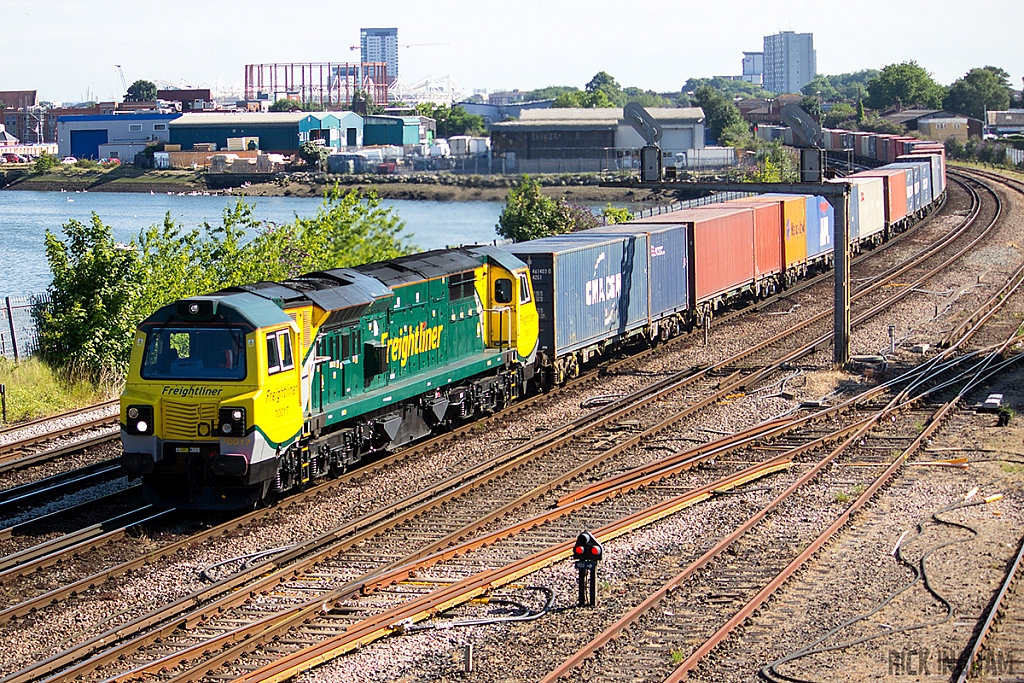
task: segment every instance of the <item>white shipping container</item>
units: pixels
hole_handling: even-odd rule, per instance
[[[474,137],[469,139],[469,155],[486,156],[490,149],[490,139],[485,137]]]

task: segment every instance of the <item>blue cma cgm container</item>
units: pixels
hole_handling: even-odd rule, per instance
[[[589,230],[586,234],[623,235],[635,237],[645,236],[648,244],[647,255],[647,264],[649,296],[649,316],[652,321],[674,313],[688,310],[691,302],[689,263],[692,237],[690,227],[685,224],[626,224],[606,226]]]
[[[602,341],[623,338],[631,331],[644,326],[648,319],[647,235],[630,236],[598,235],[588,232],[562,235],[509,245],[503,248],[529,265],[539,317],[539,346],[541,351],[557,357]]]

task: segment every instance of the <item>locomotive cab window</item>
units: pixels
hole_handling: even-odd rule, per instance
[[[523,273],[517,273],[516,276],[519,282],[519,303],[524,304],[529,303],[531,299],[528,276]]]
[[[220,380],[237,381],[246,377],[245,349],[245,335],[242,329],[225,327],[191,328],[177,327],[161,327],[148,333],[141,371],[142,378],[153,380]]]
[[[497,304],[510,304],[513,300],[513,288],[512,281],[506,277],[495,280],[494,287],[494,299]]]
[[[294,367],[289,330],[281,330],[281,331],[267,335],[268,374],[274,374],[295,368]]]

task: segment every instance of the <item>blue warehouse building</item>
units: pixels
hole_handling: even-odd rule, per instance
[[[57,121],[58,155],[85,159],[114,157],[129,161],[134,158],[134,154],[143,150],[150,142],[168,142],[170,124],[182,115],[175,113],[127,113],[104,115],[72,115],[59,117]]]

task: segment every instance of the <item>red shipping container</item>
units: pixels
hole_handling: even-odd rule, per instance
[[[887,226],[903,220],[908,215],[906,171],[902,169],[893,169],[882,167],[882,168],[859,172],[851,176],[856,177],[879,177],[883,179],[883,190],[885,206],[885,218]]]
[[[700,303],[753,284],[755,280],[754,263],[754,212],[751,208],[739,207],[728,207],[724,204],[673,211],[640,220],[636,223],[691,223],[693,237],[691,279],[695,302]]]
[[[785,223],[782,208],[782,199],[778,196],[754,196],[728,201],[727,205],[751,206],[755,211],[755,235],[757,247],[755,251],[755,272],[758,277],[777,274],[782,271],[785,260],[785,247],[784,243]],[[804,250],[806,255],[805,238],[802,231],[800,237],[804,244]],[[773,254],[778,254],[778,259],[774,258]]]

